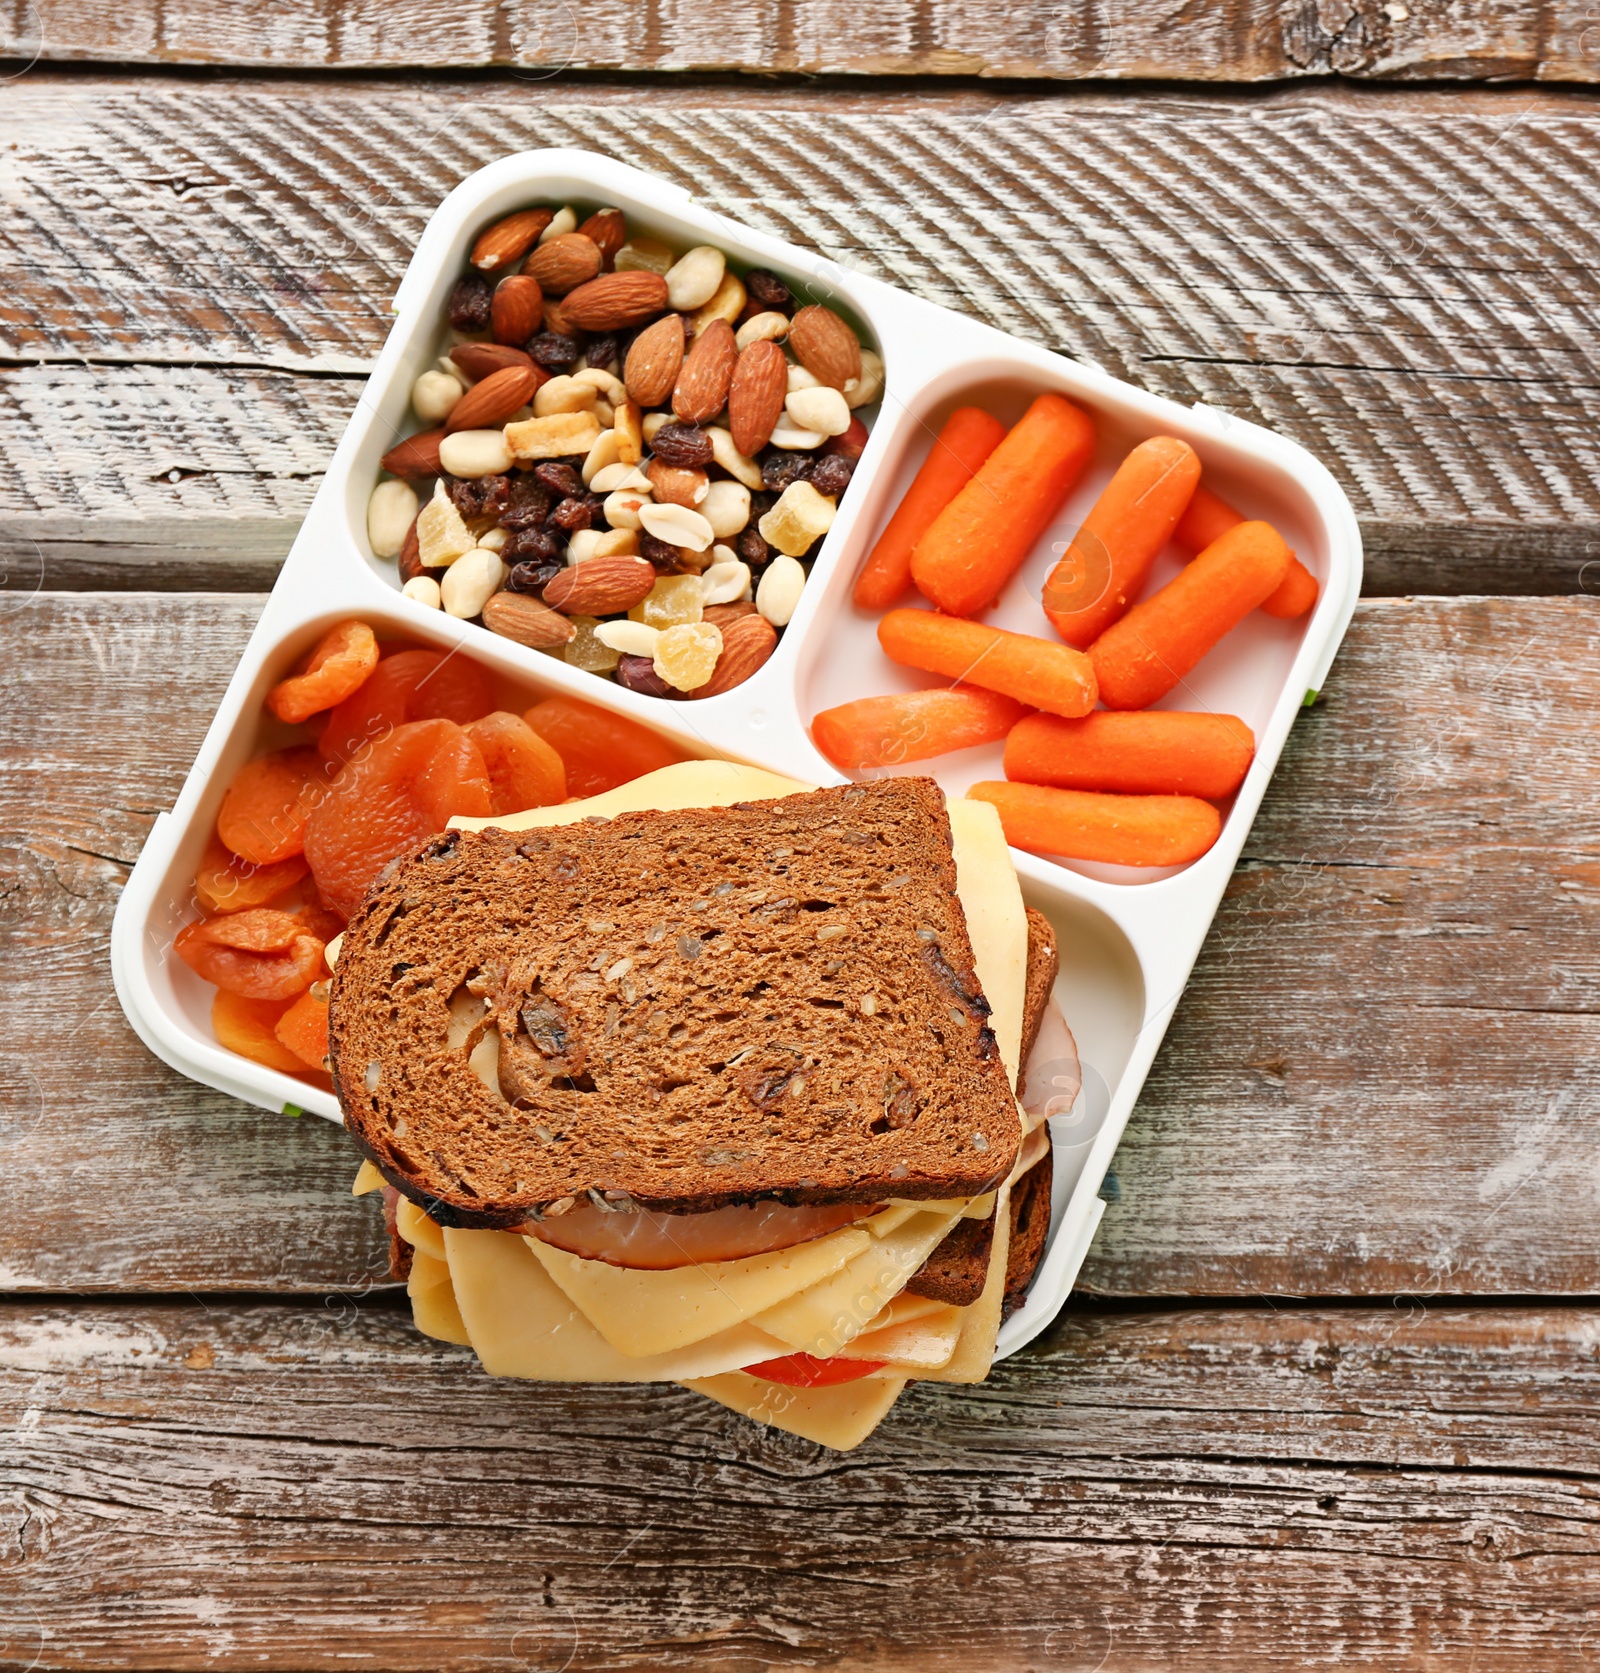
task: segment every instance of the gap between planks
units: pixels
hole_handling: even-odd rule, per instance
[[[555,85],[466,86],[84,79],[46,74],[9,90],[11,208],[0,243],[19,279],[0,336],[0,487],[11,585],[256,588],[271,581],[387,329],[386,302],[431,207],[473,167],[519,146],[588,145],[688,185],[711,207],[1157,391],[1283,430],[1329,464],[1353,498],[1368,543],[1368,593],[1575,592],[1600,572],[1600,454],[1592,366],[1600,355],[1585,277],[1600,261],[1592,98],[1532,90],[1390,95],[1328,89],[1261,96],[810,94]]]
[[[1600,835],[1588,731],[1571,723],[1600,679],[1600,603],[1582,599],[1389,601],[1363,603],[1317,706],[1302,712],[1107,1181],[1108,1207],[1083,1277],[1087,1290],[1112,1297],[1339,1295],[1594,1295],[1600,1288],[1594,1221],[1600,1101],[1592,1018],[1600,1009]],[[29,977],[0,1026],[1,1158],[33,1187],[30,1210],[0,1231],[0,1287],[16,1291],[325,1291],[370,1287],[383,1273],[383,1241],[374,1207],[348,1201],[354,1156],[334,1125],[257,1112],[183,1080],[150,1057],[124,1024],[109,984],[105,949],[113,907],[157,810],[171,805],[261,605],[259,597],[45,595],[11,623],[10,700],[0,719],[0,934]],[[144,717],[140,726],[107,726],[110,715]]]
[[[0,55],[17,61],[221,65],[266,69],[358,70],[515,65],[540,78],[570,70],[648,72],[728,71],[753,75],[995,77],[1060,82],[1089,78],[1232,82],[1310,79],[1594,81],[1599,52],[1592,9],[1581,0],[1494,0],[1468,8],[1360,0],[1321,9],[1268,0],[1199,7],[1172,0],[1063,0],[1005,9],[934,0],[915,5],[863,7],[844,0],[787,0],[746,10],[682,7],[663,0],[591,0],[578,11],[525,0],[415,0],[402,7],[361,4],[331,8],[312,0],[261,0],[219,8],[191,0],[127,7],[104,0],[56,0],[46,8],[16,3],[0,23]]]
[[[546,1387],[484,1380],[467,1352],[428,1342],[389,1309],[79,1305],[0,1307],[0,1466],[6,1485],[0,1543],[9,1606],[0,1627],[0,1658],[17,1667],[332,1668],[357,1660],[398,1668],[828,1668],[1145,1669],[1189,1658],[1227,1671],[1286,1665],[1581,1667],[1600,1565],[1594,1425],[1600,1406],[1595,1315],[1575,1309],[1181,1313],[1064,1321],[976,1388],[916,1387],[860,1451],[842,1456],[753,1425],[674,1387]]]

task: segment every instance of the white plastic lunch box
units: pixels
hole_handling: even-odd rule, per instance
[[[255,752],[265,693],[334,621],[356,615],[419,642],[458,647],[534,699],[559,691],[633,717],[698,755],[726,757],[824,785],[844,778],[811,745],[807,724],[815,711],[850,699],[933,683],[886,660],[876,644],[876,621],[850,603],[853,578],[950,408],[971,402],[1010,423],[1040,390],[1057,390],[1090,412],[1098,430],[1097,459],[988,620],[1026,632],[1048,632],[1037,602],[1042,583],[1125,451],[1153,433],[1182,437],[1200,454],[1207,483],[1246,514],[1271,520],[1321,584],[1310,616],[1283,622],[1257,613],[1228,636],[1162,706],[1235,713],[1255,731],[1258,752],[1211,851],[1185,868],[1152,872],[1056,861],[1013,850],[1025,899],[1054,921],[1062,953],[1056,996],[1079,1045],[1085,1087],[1070,1115],[1052,1119],[1056,1174],[1048,1248],[1026,1304],[1001,1330],[999,1355],[1013,1353],[1046,1327],[1069,1295],[1105,1206],[1098,1191],[1299,708],[1322,683],[1355,607],[1361,576],[1361,542],[1351,505],[1326,469],[1296,443],[1198,404],[1187,409],[721,217],[678,186],[587,151],[547,149],[504,158],[465,179],[431,218],[392,305],[396,321],[174,808],[158,818],[118,907],[111,945],[117,993],[132,1025],[155,1054],[190,1077],[264,1108],[340,1117],[333,1096],[236,1056],[215,1043],[208,1017],[213,990],[169,952],[175,931],[193,916],[192,879],[230,776]],[[366,537],[366,506],[384,452],[408,430],[410,387],[446,344],[445,303],[478,230],[520,206],[566,203],[623,208],[631,228],[682,248],[709,242],[738,262],[774,268],[799,293],[841,309],[883,353],[887,385],[864,453],[793,618],[772,658],[746,683],[713,699],[678,703],[645,696],[402,597],[394,565],[373,559]],[[898,769],[933,776],[953,792],[1002,775],[998,744]],[[1175,555],[1161,560],[1149,586],[1161,586],[1179,566]]]

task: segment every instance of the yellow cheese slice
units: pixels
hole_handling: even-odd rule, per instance
[[[419,1251],[413,1257],[411,1273],[407,1287],[412,1304],[414,1322],[419,1330],[430,1337],[459,1345],[471,1345],[455,1301],[448,1264]]]
[[[474,831],[492,827],[516,831],[573,823],[591,816],[606,816],[633,811],[671,811],[774,799],[811,790],[816,786],[759,769],[728,762],[707,760],[680,763],[647,774],[594,797],[503,816],[484,818],[455,817],[449,827]]]
[[[352,1196],[359,1197],[374,1191],[380,1190],[386,1182],[380,1172],[370,1160],[363,1160],[359,1169],[352,1187]]]
[[[786,1299],[755,1317],[755,1324],[797,1349],[827,1359],[873,1324],[888,1302],[898,1295],[951,1228],[958,1214],[928,1212],[914,1215],[896,1230],[871,1244],[834,1275]]]
[[[978,979],[991,1008],[991,1023],[1011,1087],[1018,1083],[1026,976],[1027,926],[1019,884],[996,809],[988,803],[953,797],[946,799],[954,843],[959,893],[965,915]]]
[[[530,1238],[525,1241],[548,1274],[611,1345],[629,1356],[660,1354],[703,1340],[748,1320],[837,1271],[875,1242],[868,1232],[853,1227],[783,1250],[739,1260],[659,1271],[629,1269],[581,1258]]]
[[[417,1251],[425,1254],[441,1264],[447,1259],[442,1229],[417,1206],[408,1199],[402,1197],[396,1207],[396,1229],[400,1236]]]
[[[948,1304],[936,1304],[937,1312],[864,1333],[838,1351],[839,1358],[885,1361],[885,1371],[908,1371],[917,1375],[948,1365],[962,1333],[964,1309]]]
[[[813,1389],[791,1388],[737,1371],[723,1376],[684,1380],[683,1385],[746,1417],[840,1451],[849,1450],[860,1444],[881,1422],[905,1385],[906,1377],[886,1374],[849,1383]]]
[[[451,1287],[445,1283],[412,1299],[413,1321],[417,1329],[426,1336],[455,1345],[470,1347],[470,1341],[455,1302]]]
[[[996,1206],[996,1224],[985,1287],[977,1301],[961,1311],[963,1316],[961,1335],[949,1360],[942,1368],[925,1374],[925,1380],[962,1383],[982,1382],[990,1370],[1001,1321],[1010,1230],[1009,1187],[1001,1189]]]
[[[444,1233],[454,1294],[472,1346],[489,1375],[540,1381],[612,1383],[680,1380],[686,1377],[715,1375],[788,1352],[787,1346],[750,1325],[741,1325],[671,1354],[640,1357],[621,1354],[602,1337],[548,1275],[522,1237],[515,1233],[447,1228]]]

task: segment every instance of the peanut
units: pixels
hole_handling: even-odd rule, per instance
[[[368,541],[375,557],[386,559],[398,557],[417,513],[419,502],[415,490],[405,481],[394,479],[379,483],[370,497],[367,514]]]

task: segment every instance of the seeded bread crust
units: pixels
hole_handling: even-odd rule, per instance
[[[1038,909],[1026,908],[1027,937],[1023,1025],[1017,1089],[1020,1098],[1025,1080],[1026,1064],[1035,1044],[1060,968],[1059,950],[1054,930],[1049,920]]]
[[[1007,1317],[1023,1305],[1027,1292],[1045,1251],[1051,1219],[1051,1199],[1053,1180],[1053,1153],[1047,1150],[1038,1163],[1028,1170],[1013,1187],[1010,1201],[1011,1225],[1002,1316]]]
[[[330,993],[330,1064],[348,1130],[387,1179],[443,1225],[507,1227],[582,1195],[686,1214],[764,1199],[796,1204],[971,1196],[992,1188],[1014,1164],[1021,1128],[972,962],[942,793],[931,780],[903,778],[724,808],[642,813],[524,832],[448,832],[379,880],[348,927]]]
[[[994,1214],[981,1221],[960,1219],[908,1283],[907,1292],[958,1306],[970,1305],[978,1299],[986,1281],[993,1239]],[[1022,1043],[1017,1080],[1019,1096],[1026,1077],[1026,1067],[1059,971],[1059,955],[1054,929],[1045,915],[1030,907],[1026,911],[1027,935]],[[1018,1196],[1039,1166],[1049,1167],[1049,1154],[1014,1187],[1012,1202],[1014,1233]],[[1016,1257],[1014,1236],[1008,1261],[1008,1274]],[[1035,1266],[1043,1247],[1041,1243],[1033,1258]],[[1024,1285],[1033,1273],[1030,1265]]]

